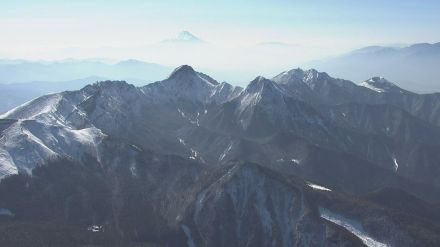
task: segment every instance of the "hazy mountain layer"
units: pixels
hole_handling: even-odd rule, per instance
[[[383,76],[397,83],[403,87],[416,92],[440,92],[439,80],[440,74],[438,67],[440,63],[440,43],[431,44],[425,43],[421,43],[402,48],[378,46],[374,46],[362,48],[341,56],[307,64],[307,66],[313,67],[323,71],[326,71],[338,77],[345,78],[358,82],[360,82],[372,76]]]

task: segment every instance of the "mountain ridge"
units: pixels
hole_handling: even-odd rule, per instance
[[[435,68],[438,67],[439,62],[440,48],[439,43],[421,43],[411,45],[404,47],[382,46],[374,46],[361,48],[342,55],[324,60],[312,62],[305,64],[308,67],[313,67],[332,74],[338,77],[345,78],[359,83],[374,75],[379,75],[388,78],[396,83],[400,86],[414,92],[424,93],[429,92],[440,92],[438,81],[439,73]]]
[[[43,96],[0,116],[0,194],[5,200],[0,201],[0,207],[10,211],[9,221],[0,224],[15,224],[18,219],[35,224],[38,214],[45,222],[50,212],[54,212],[61,226],[70,226],[81,235],[96,230],[96,236],[109,233],[121,241],[145,241],[168,246],[190,246],[206,244],[212,246],[242,246],[247,243],[262,247],[274,242],[278,246],[362,246],[372,241],[387,246],[429,246],[439,240],[439,224],[429,218],[418,219],[423,212],[410,213],[414,208],[397,207],[380,195],[370,195],[374,191],[391,188],[397,190],[395,200],[410,200],[415,205],[440,202],[440,173],[438,149],[440,145],[440,116],[432,104],[440,106],[440,98],[410,93],[379,92],[314,70],[305,71],[298,69],[282,73],[272,80],[258,76],[245,88],[235,87],[225,82],[221,83],[185,64],[177,68],[167,79],[139,87],[120,81],[101,81],[77,90]],[[40,205],[31,210],[16,201],[22,201]],[[30,193],[23,193],[28,185]],[[381,234],[390,230],[393,234]]]

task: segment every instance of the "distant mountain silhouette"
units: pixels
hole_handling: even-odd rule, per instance
[[[305,65],[333,74],[338,77],[352,80],[356,82],[361,82],[373,76],[382,76],[387,78],[396,83],[400,86],[416,92],[440,92],[440,56],[440,43],[428,44],[430,43],[421,43],[401,48],[381,46],[372,46],[359,49],[344,55],[324,60],[311,62]]]
[[[168,39],[165,40],[160,43],[164,44],[198,44],[207,43],[195,35],[188,31],[183,31],[179,33],[176,38]]]
[[[133,59],[121,61],[115,64],[111,64],[89,59],[83,60],[70,59],[58,61],[36,61],[14,60],[0,60],[0,75],[1,73],[0,83],[13,83],[22,82],[41,81],[54,82],[75,80],[92,76],[107,78],[115,80],[128,80],[134,82],[139,81],[146,82],[144,81],[153,82],[159,80],[165,77],[173,69],[168,67],[157,64],[145,62]]]

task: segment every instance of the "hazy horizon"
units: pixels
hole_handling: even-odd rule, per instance
[[[0,39],[0,58],[11,59],[44,60],[80,59],[99,58],[111,60],[135,59],[173,67],[183,64],[188,64],[204,70],[232,71],[238,70],[250,73],[271,74],[301,65],[307,62],[342,54],[358,48],[374,45],[396,45],[426,42],[434,43],[440,41],[440,33],[431,31],[439,28],[440,19],[436,10],[440,5],[438,1],[426,1],[422,3],[411,1],[389,1],[385,3],[375,0],[364,3],[355,3],[343,0],[330,3],[321,0],[311,3],[307,1],[278,1],[269,3],[262,1],[223,1],[219,3],[196,1],[86,1],[64,2],[46,0],[42,1],[17,1],[0,4],[0,27],[6,39]],[[179,33],[186,30],[205,42],[180,41],[177,37]]]

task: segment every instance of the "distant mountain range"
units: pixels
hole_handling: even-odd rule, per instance
[[[77,90],[89,84],[99,81],[106,80],[106,78],[100,77],[90,77],[82,79],[68,81],[54,82],[34,81],[36,82],[0,84],[0,113],[3,113],[24,103],[41,96],[47,94],[60,92],[68,90]]]
[[[3,113],[30,100],[46,94],[59,92],[67,90],[77,90],[91,83],[108,79],[121,80],[126,80],[137,85],[144,85],[159,80],[169,74],[172,69],[165,66],[158,65],[135,60],[126,60],[112,64],[94,60],[67,60],[46,62],[42,61],[34,62],[22,60],[0,60],[0,113]]]
[[[440,154],[440,94],[417,94],[399,87],[385,78],[373,77],[359,84],[346,80],[333,78],[326,73],[313,70],[292,69],[269,79],[259,76],[243,88],[220,82],[185,65],[175,69],[167,79],[139,87],[120,81],[100,81],[77,90],[45,95],[0,116],[0,246],[21,245],[44,246],[48,243],[59,245],[130,246],[351,246],[436,246],[440,241]]]
[[[383,76],[397,83],[401,86],[410,90],[418,92],[440,92],[440,72],[438,68],[440,64],[440,43],[431,44],[425,43],[421,43],[401,48],[381,46],[372,46],[359,49],[344,55],[320,61],[311,62],[306,65],[332,74],[338,77],[360,82],[372,76]]]
[[[6,84],[13,83],[41,81],[48,82],[56,82],[76,80],[93,76],[104,78],[111,78],[115,80],[128,80],[134,82],[153,82],[159,80],[169,74],[172,69],[161,65],[134,60],[126,60],[113,64],[103,62],[96,60],[83,60],[67,59],[69,60],[53,61],[46,62],[42,61],[0,60],[0,83]]]
[[[2,59],[0,63],[0,114],[30,100],[45,94],[67,90],[77,90],[87,84],[99,80],[124,80],[137,85],[142,85],[160,80],[168,75],[173,69],[167,66],[139,61],[133,59],[112,63],[97,59],[87,59],[83,60],[71,59],[56,61],[40,61],[12,60]],[[440,63],[440,43],[435,44],[417,44],[402,48],[378,46],[373,46],[360,49],[341,56],[326,60],[309,63],[303,66],[329,72],[334,77],[349,79],[358,83],[362,82],[371,77],[385,77],[402,87],[415,92],[421,93],[440,92],[440,84],[438,80],[440,73],[437,68]],[[191,52],[196,52],[195,47],[202,49],[196,51],[204,53],[211,51],[209,44],[190,32],[182,31],[175,38],[165,40],[156,45],[154,49],[168,55],[184,51],[188,52],[187,56],[191,56]],[[207,69],[212,74],[237,82],[242,82],[256,71],[249,69],[229,70]],[[292,44],[277,42],[264,42],[256,46],[278,52],[280,57],[285,55],[286,50],[296,46]],[[265,70],[265,74],[272,74],[275,68],[264,66],[260,70]],[[291,50],[287,52],[295,52]]]

